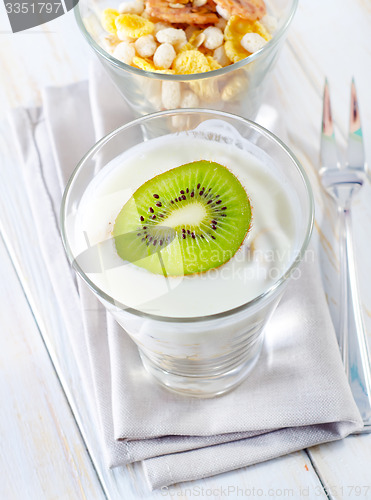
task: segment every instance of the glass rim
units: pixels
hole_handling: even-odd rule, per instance
[[[154,79],[174,81],[188,81],[211,78],[223,75],[249,64],[262,56],[277,44],[283,37],[293,18],[297,8],[299,0],[291,0],[291,7],[283,24],[266,44],[259,50],[242,60],[225,67],[207,72],[188,75],[175,75],[146,71],[132,66],[120,61],[112,56],[97,43],[86,28],[80,10],[80,1],[74,9],[75,17],[79,28],[81,32],[95,52],[106,60],[112,65],[120,69],[139,76],[143,76]]]
[[[69,261],[76,272],[98,296],[116,307],[120,308],[136,316],[158,321],[178,323],[188,323],[210,321],[230,316],[254,307],[265,298],[271,296],[290,276],[299,265],[303,258],[311,237],[314,223],[314,197],[309,179],[304,169],[292,151],[274,134],[262,126],[250,120],[231,113],[203,108],[182,108],[184,109],[168,110],[149,114],[129,122],[117,128],[99,140],[83,157],[78,163],[68,181],[63,194],[60,212],[60,227],[63,244]],[[66,211],[70,190],[75,179],[87,161],[107,143],[123,131],[147,121],[161,117],[176,114],[208,114],[212,116],[220,116],[244,123],[260,134],[280,147],[293,163],[301,178],[306,190],[309,213],[305,234],[303,241],[291,264],[277,280],[261,294],[239,306],[221,312],[203,316],[177,317],[163,316],[144,312],[121,303],[99,288],[86,274],[77,263],[69,244],[66,229],[66,222],[67,216]]]

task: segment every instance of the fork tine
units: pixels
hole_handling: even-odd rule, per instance
[[[327,78],[326,77],[323,96],[322,132],[321,135],[321,144],[320,148],[321,164],[322,168],[339,168],[340,166],[338,159],[335,137],[331,108],[329,89]]]
[[[364,170],[365,158],[362,130],[355,84],[353,77],[351,85],[351,93],[350,116],[347,156],[347,165],[352,168],[360,169]]]

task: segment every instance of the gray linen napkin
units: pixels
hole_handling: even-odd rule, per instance
[[[263,461],[313,445],[342,438],[362,428],[362,422],[345,378],[313,251],[309,251],[307,261],[302,265],[300,279],[292,280],[266,331],[266,341],[259,363],[249,378],[234,391],[220,398],[201,400],[173,394],[156,385],[142,367],[135,345],[109,315],[83,283],[77,283],[64,255],[57,222],[62,189],[77,162],[96,139],[131,118],[131,113],[99,66],[94,66],[90,78],[90,83],[85,82],[62,88],[47,88],[43,96],[43,108],[36,110],[15,110],[11,117],[15,140],[23,160],[25,183],[40,243],[40,250],[55,290],[56,299],[65,317],[70,346],[78,361],[84,387],[90,396],[91,411],[96,415],[107,465],[114,467],[141,460],[150,488],[157,488],[177,482],[205,477]],[[274,109],[265,106],[259,118],[269,127],[273,127]]]

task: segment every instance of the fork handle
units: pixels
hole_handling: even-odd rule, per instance
[[[365,431],[371,432],[371,368],[365,327],[363,322],[358,290],[352,232],[352,222],[350,208],[339,208],[340,214],[340,269],[341,287],[339,344],[345,369],[354,398],[359,409],[365,425]]]

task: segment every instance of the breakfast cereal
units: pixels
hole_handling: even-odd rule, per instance
[[[153,56],[157,48],[157,44],[155,40],[154,39],[153,35],[149,34],[150,35],[146,35],[142,36],[135,41],[134,46],[135,50],[138,54],[140,57],[144,57],[144,58]]]
[[[137,39],[143,36],[153,33],[154,28],[154,24],[150,21],[146,19],[141,16],[134,14],[122,14],[116,17],[115,22],[117,30],[123,32],[127,36],[134,39]]]
[[[153,57],[153,61],[156,68],[161,69],[169,69],[171,66],[176,56],[175,48],[169,43],[162,43],[156,50]]]
[[[277,20],[271,15],[266,13],[264,0],[130,0],[119,5],[117,9],[109,8],[102,13],[101,23],[107,34],[103,37],[101,43],[107,51],[117,59],[136,68],[148,72],[173,75],[191,75],[215,71],[240,61],[262,48],[272,37],[277,28]],[[248,87],[249,75],[244,69],[235,74],[222,76],[216,79],[197,79],[184,82],[180,81],[168,81],[156,82],[156,93],[150,85],[141,86],[145,97],[157,110],[181,107],[196,107],[205,103],[229,102],[237,100],[239,95]]]
[[[103,28],[109,33],[115,35],[117,31],[115,21],[119,14],[118,10],[112,9],[105,9],[102,15],[102,19],[101,20]]]
[[[230,14],[239,16],[245,19],[252,20],[256,20],[261,18],[266,14],[266,9],[264,0],[216,0],[216,2],[220,7],[224,9]]]
[[[175,59],[173,63],[173,68],[177,74],[191,74],[207,72],[211,70],[208,59],[206,57],[203,53],[197,50],[187,50],[179,53]]]
[[[157,18],[170,23],[201,24],[201,25],[208,24],[213,24],[218,21],[218,17],[216,13],[216,5],[212,0],[208,0],[204,5],[197,7],[193,6],[193,2],[187,2],[187,4],[172,3],[166,0],[147,0],[147,5],[146,10],[150,16]]]
[[[267,14],[263,0],[167,0],[130,0],[119,5],[118,9],[107,8],[102,15],[102,26],[109,33],[102,42],[114,57],[125,63],[146,71],[166,70],[179,75],[188,75],[213,71],[240,61],[261,48],[269,41],[277,26],[277,22],[273,16]],[[120,41],[127,44],[121,46]]]

